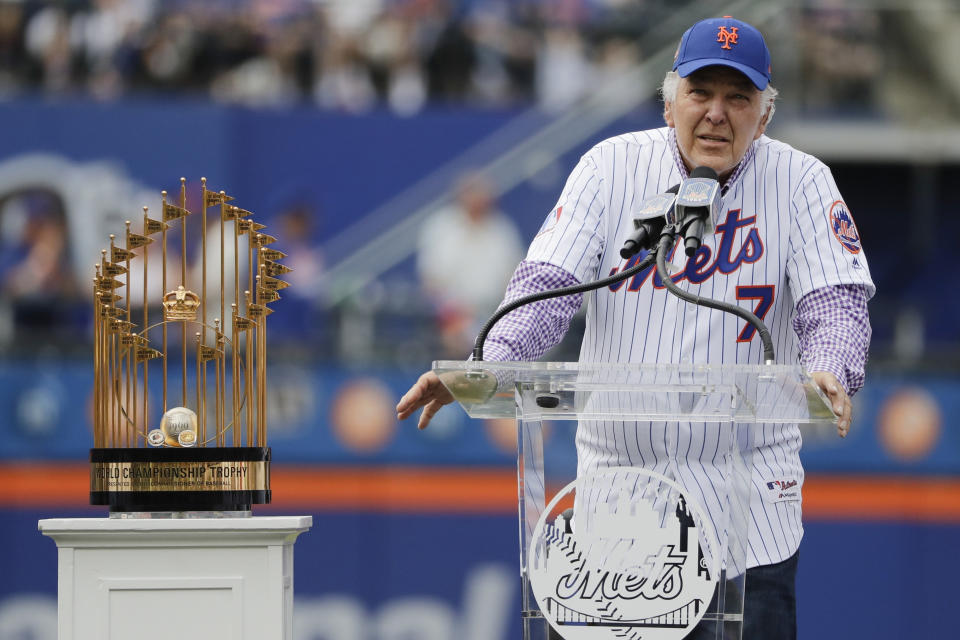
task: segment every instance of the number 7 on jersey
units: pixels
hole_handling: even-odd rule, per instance
[[[736,298],[739,300],[758,300],[753,312],[762,321],[773,304],[775,295],[775,285],[750,285],[748,286],[737,286],[736,291]],[[756,328],[748,322],[741,331],[736,342],[750,342],[756,333]]]

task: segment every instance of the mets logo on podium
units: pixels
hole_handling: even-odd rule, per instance
[[[625,639],[630,640],[678,640],[687,636],[703,617],[713,595],[719,571],[719,545],[711,523],[700,506],[692,503],[678,484],[664,476],[638,468],[619,467],[582,476],[559,492],[542,514],[531,537],[527,565],[531,588],[545,618],[567,640]],[[572,501],[573,509],[563,510]]]
[[[828,217],[828,221],[835,236],[844,248],[851,253],[856,254],[861,251],[861,246],[859,234],[851,214],[843,201],[837,200],[831,206]]]

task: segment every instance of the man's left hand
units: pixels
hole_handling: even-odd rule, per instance
[[[838,434],[842,437],[847,437],[852,419],[852,404],[849,397],[840,383],[832,373],[820,371],[815,371],[810,373],[812,379],[827,396],[831,403],[833,411],[838,417]]]

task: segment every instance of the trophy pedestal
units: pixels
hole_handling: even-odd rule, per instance
[[[312,526],[311,516],[163,519],[110,518],[40,519],[39,530],[58,545],[58,639],[77,640],[200,638],[211,640],[246,638],[292,639],[293,571],[293,545],[297,537]]]

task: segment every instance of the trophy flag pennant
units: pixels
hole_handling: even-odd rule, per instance
[[[239,316],[235,316],[233,320],[234,327],[236,331],[243,331],[248,330],[252,324],[251,319]]]
[[[243,220],[245,219],[239,219],[238,224],[239,233],[243,234],[247,233],[251,231],[258,231],[262,229],[266,228],[266,225],[262,224],[256,222],[251,219]]]
[[[222,213],[222,220],[226,221],[229,220],[236,220],[253,214],[252,212],[235,206],[228,206],[230,207],[225,207]]]
[[[220,353],[215,347],[203,345],[200,345],[199,350],[199,355],[201,362],[204,362],[215,359]]]
[[[169,203],[164,203],[163,210],[163,221],[166,222],[186,217],[192,213],[188,210]]]
[[[103,304],[100,308],[100,318],[118,318],[126,315],[126,310],[122,308],[118,307],[111,306],[107,304]]]
[[[259,253],[262,259],[273,261],[280,260],[288,256],[284,252],[274,249],[262,248]]]
[[[257,290],[258,300],[264,304],[276,301],[280,299],[280,294],[276,291],[267,289],[261,286]]]
[[[158,350],[145,346],[140,346],[136,349],[135,356],[137,361],[143,361],[163,357],[163,353]]]
[[[133,252],[119,247],[111,247],[111,261],[115,263],[133,259],[137,255]]]
[[[130,250],[145,246],[153,242],[153,239],[148,236],[130,233],[127,239],[127,249]]]
[[[107,276],[97,277],[96,287],[98,291],[109,292],[114,289],[124,286],[124,283],[112,277]]]
[[[113,319],[110,324],[110,330],[115,333],[124,333],[128,332],[134,326],[132,322],[120,319]]]
[[[225,194],[225,193],[207,190],[205,193],[205,205],[209,207],[215,205],[225,203],[234,200],[234,198]]]
[[[264,289],[271,291],[276,291],[284,289],[290,286],[290,283],[284,281],[274,277],[266,276],[261,279],[261,284]]]
[[[256,304],[252,304],[248,306],[247,312],[249,317],[254,318],[259,318],[267,316],[273,313],[274,311],[265,305]]]
[[[144,234],[150,235],[164,231],[169,228],[169,225],[164,222],[145,217],[144,222]]]
[[[257,234],[256,239],[256,244],[261,247],[267,245],[271,244],[277,241],[277,238],[266,234]]]
[[[127,273],[126,267],[122,265],[110,263],[104,263],[102,269],[102,273],[106,276],[111,277],[121,275]]]
[[[269,276],[273,277],[292,272],[291,268],[285,265],[273,261],[265,260],[263,264],[264,272]]]

